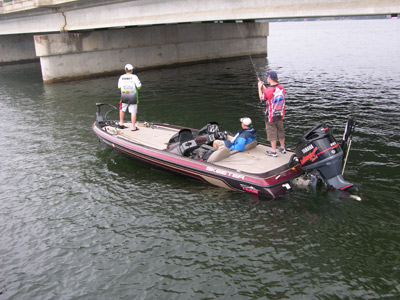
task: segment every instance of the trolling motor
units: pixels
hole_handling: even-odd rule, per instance
[[[344,191],[351,189],[353,185],[343,179],[342,174],[343,166],[343,151],[340,145],[336,141],[327,125],[322,123],[304,134],[296,146],[296,155],[301,165],[302,169],[309,173],[317,171],[320,176],[329,188]]]
[[[105,104],[102,103],[96,103],[97,108],[96,115],[96,120],[98,123],[103,122],[103,118],[100,111],[101,106]]]
[[[100,123],[104,123],[104,119],[107,120],[107,117],[109,113],[113,111],[117,111],[118,109],[114,106],[110,104],[106,103],[96,103],[97,108],[96,115],[96,122],[100,124]],[[106,105],[104,106],[110,106],[112,109],[106,112],[103,120],[103,117],[100,111],[101,107],[102,106]]]

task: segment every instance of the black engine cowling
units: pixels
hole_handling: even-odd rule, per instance
[[[346,190],[351,188],[354,185],[345,181],[342,176],[341,173],[343,162],[343,152],[340,146],[336,141],[332,134],[331,130],[323,122],[303,135],[303,136],[297,144],[296,149],[296,154],[299,160],[303,170],[307,171],[318,170],[322,177],[331,189]]]

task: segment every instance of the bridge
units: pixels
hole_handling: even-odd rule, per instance
[[[120,73],[125,63],[131,63],[140,69],[195,62],[240,57],[251,55],[260,56],[267,56],[267,38],[269,34],[269,20],[276,19],[351,16],[386,15],[397,15],[400,10],[400,0],[217,0],[49,0],[0,0],[0,64],[23,62],[40,59],[43,82],[54,82],[101,75]]]

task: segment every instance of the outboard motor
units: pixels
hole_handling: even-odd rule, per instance
[[[296,155],[298,158],[303,170],[310,171],[317,170],[330,189],[347,190],[353,187],[354,185],[344,180],[341,174],[342,169],[343,153],[342,149],[333,136],[330,129],[323,123],[306,132],[297,144],[296,149]]]

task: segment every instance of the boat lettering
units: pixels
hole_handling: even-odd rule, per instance
[[[257,189],[252,186],[243,185],[241,184],[242,189],[245,191],[250,192],[256,194],[260,193],[259,192]]]
[[[330,145],[331,147],[336,145],[337,144],[336,141],[332,142]]]
[[[241,175],[237,174],[227,171],[215,168],[208,166],[207,166],[206,170],[209,171],[226,176],[228,176],[230,177],[244,180],[244,175]]]
[[[303,153],[303,154],[313,149],[314,147],[311,143],[310,145],[306,147],[301,150]]]
[[[301,157],[300,163],[303,165],[305,162],[309,161],[313,162],[318,158],[316,154],[315,155],[317,148],[314,148],[314,150],[308,154],[306,155],[302,158]]]

